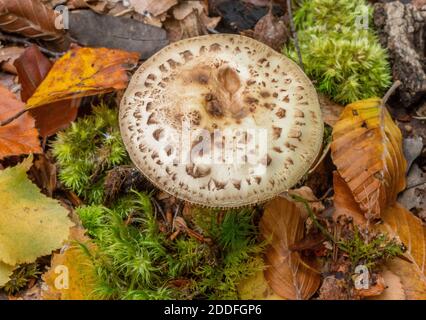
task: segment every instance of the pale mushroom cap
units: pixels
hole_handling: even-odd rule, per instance
[[[316,158],[322,146],[323,124],[317,94],[310,80],[294,62],[265,45],[250,38],[236,35],[209,35],[185,40],[169,45],[148,60],[136,71],[122,100],[120,110],[120,124],[123,140],[134,163],[148,179],[161,189],[181,199],[197,204],[210,207],[239,207],[266,201],[294,186],[310,167]]]

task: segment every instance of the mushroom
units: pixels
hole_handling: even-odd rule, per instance
[[[219,34],[187,39],[171,44],[150,58],[136,71],[122,100],[120,108],[120,126],[123,140],[133,162],[154,185],[176,197],[201,206],[226,208],[246,206],[266,201],[294,186],[312,165],[322,146],[323,124],[317,94],[310,80],[294,62],[264,44],[243,36]]]

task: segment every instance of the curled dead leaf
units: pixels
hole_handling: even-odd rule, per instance
[[[267,268],[264,273],[268,283],[275,293],[284,298],[289,299],[309,299],[316,291],[320,284],[320,274],[314,270],[312,261],[302,260],[299,253],[290,251],[289,247],[303,238],[304,234],[304,221],[307,214],[302,207],[295,203],[284,198],[277,198],[268,203],[265,208],[264,214],[261,220],[260,225],[261,234],[265,239],[270,240],[270,244],[266,250],[265,261]]]

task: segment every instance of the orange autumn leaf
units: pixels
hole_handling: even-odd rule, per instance
[[[332,158],[340,175],[348,186],[357,202],[367,218],[380,218],[382,212],[396,201],[397,194],[405,188],[405,179],[406,163],[402,150],[402,136],[400,130],[393,121],[388,111],[380,107],[381,99],[373,98],[356,102],[346,106],[339,120],[333,128],[333,141],[331,145]]]
[[[265,261],[267,268],[264,273],[266,279],[269,285],[276,294],[286,299],[309,299],[317,290],[320,284],[320,274],[311,267],[311,261],[303,261],[299,254],[290,250],[290,246],[301,240],[304,236],[304,222],[307,215],[306,210],[302,206],[284,198],[277,198],[266,204],[264,214],[260,222],[260,228],[262,236],[270,242],[265,254]]]
[[[395,258],[387,262],[383,270],[383,274],[385,281],[385,285],[390,287],[393,292],[391,292],[387,289],[380,295],[374,298],[381,300],[398,297],[398,299],[405,299],[409,300],[414,299],[426,300],[426,228],[420,219],[397,203],[396,203],[383,210],[382,214],[383,224],[373,226],[374,230],[383,232],[391,238],[395,238],[406,246],[407,250],[404,255],[412,263],[400,258]],[[336,173],[334,173],[334,192],[335,218],[341,215],[352,217],[355,223],[359,225],[367,226],[367,220],[355,200],[350,190],[341,177]]]
[[[35,108],[46,104],[69,99],[107,93],[126,88],[129,78],[127,71],[135,66],[139,59],[139,54],[125,51],[102,48],[74,48],[69,51],[55,63],[47,76],[39,86],[32,96],[27,102],[27,108]]]
[[[37,130],[35,128],[35,120],[28,114],[24,114],[7,125],[0,127],[0,159],[10,156],[27,154],[32,153],[41,153],[42,149],[40,143]],[[25,105],[15,97],[12,93],[2,86],[0,84],[0,122],[6,120],[24,110]]]
[[[69,241],[61,253],[55,254],[52,257],[50,269],[42,277],[46,285],[42,295],[43,299],[48,300],[87,300],[92,298],[92,294],[95,287],[96,278],[95,277],[95,267],[89,254],[95,253],[96,247],[92,240],[85,235],[85,229],[78,227],[72,227]]]

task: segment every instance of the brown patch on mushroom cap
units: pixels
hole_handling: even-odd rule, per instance
[[[157,187],[181,199],[207,207],[238,207],[266,201],[292,187],[307,171],[315,159],[322,145],[323,127],[317,94],[309,79],[294,62],[263,44],[252,39],[236,35],[209,35],[176,42],[163,49],[145,62],[134,75],[120,105],[120,124],[123,140],[133,162]],[[187,135],[202,139],[202,143],[196,141],[184,142]],[[230,149],[235,156],[228,163],[226,152]],[[223,136],[226,130],[230,130],[232,134]],[[244,155],[237,153],[245,149]]]

